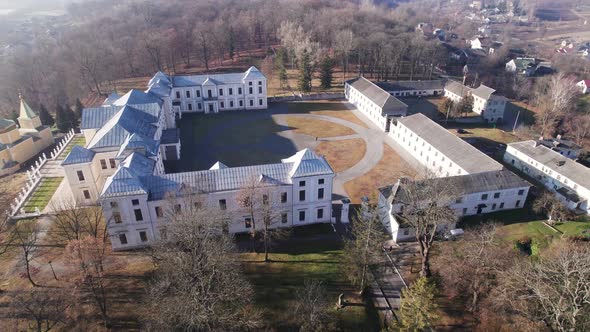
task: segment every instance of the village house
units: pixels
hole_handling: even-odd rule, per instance
[[[586,94],[590,92],[589,90],[590,84],[590,80],[580,80],[576,85],[580,88],[580,92],[583,94]]]
[[[42,125],[40,118],[31,108],[19,94],[20,104],[20,110],[18,119],[19,127],[14,121],[7,119],[0,119],[0,175],[5,175],[13,173],[20,169],[23,163],[34,157],[48,147],[55,143],[50,127]]]
[[[389,136],[404,149],[424,167],[423,176],[427,178],[421,181],[448,181],[448,186],[456,187],[456,196],[453,201],[449,203],[459,217],[469,215],[494,212],[500,210],[521,208],[526,200],[530,184],[507,170],[502,165],[420,113],[409,116],[395,119],[390,131]],[[403,213],[403,189],[408,180],[403,179],[394,184],[380,189],[379,205],[384,225],[390,230],[394,240],[402,241],[410,239],[413,235],[412,230],[404,226],[403,221],[398,219]]]
[[[199,75],[181,76],[169,76],[159,71],[150,81],[147,92],[163,97],[171,98],[174,112],[179,118],[184,113],[218,113],[222,111],[267,109],[267,79],[256,67],[250,67],[245,73],[234,73]]]
[[[534,140],[530,140],[508,144],[504,157],[504,161],[512,165],[524,173],[540,182],[548,189],[556,193],[556,195],[571,210],[582,213],[590,214],[590,207],[587,202],[590,198],[590,169],[570,159],[556,151]]]
[[[389,131],[390,120],[395,117],[406,115],[408,106],[380,87],[363,77],[359,77],[347,81],[345,85],[345,98],[358,109],[362,113],[381,129],[385,131]]]
[[[503,121],[507,100],[506,98],[495,94],[495,90],[482,84],[477,88],[470,88],[456,81],[450,80],[446,82],[444,90],[444,96],[450,99],[455,103],[461,102],[466,96],[473,96],[473,112],[478,114],[487,122],[494,123]]]
[[[506,63],[505,67],[506,71],[526,76],[532,76],[535,74],[537,67],[537,63],[535,58],[525,58],[520,57],[513,59]]]

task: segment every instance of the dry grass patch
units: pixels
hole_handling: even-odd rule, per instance
[[[288,126],[298,133],[320,138],[351,135],[355,134],[355,131],[347,127],[330,122],[321,120],[312,120],[300,117],[287,116],[286,121]]]
[[[358,138],[356,139],[352,139],[322,142],[315,148],[315,152],[321,155],[325,156],[330,165],[336,173],[343,171],[355,165],[362,159],[366,152],[366,145],[363,139]]]
[[[352,111],[348,109],[342,101],[324,100],[320,101],[293,102],[288,104],[289,113],[304,113],[316,115],[322,115],[337,118],[368,128],[366,124],[355,115]]]
[[[361,196],[376,197],[378,188],[393,183],[403,176],[414,177],[416,173],[409,164],[405,161],[387,145],[384,144],[384,152],[382,158],[376,166],[367,173],[360,177],[345,183],[344,188],[354,204],[359,204]]]

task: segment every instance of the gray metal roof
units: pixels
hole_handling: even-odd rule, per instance
[[[237,190],[246,186],[254,178],[267,185],[286,184],[292,184],[292,178],[303,176],[326,175],[334,174],[332,169],[323,157],[317,155],[310,150],[306,149],[289,158],[283,159],[281,163],[238,167],[219,167],[201,171],[156,175],[145,175],[147,167],[136,167],[132,162],[123,162],[115,174],[108,178],[101,196],[106,197],[122,196],[145,193],[150,195],[149,200],[158,200],[163,198],[166,193],[178,191],[182,188],[190,188],[192,192],[202,192],[202,193]],[[133,154],[138,161],[149,159],[139,154]]]
[[[528,181],[524,180],[508,170],[500,170],[502,171],[483,172],[481,173],[420,180],[418,184],[432,185],[440,188],[443,186],[452,188],[457,196],[461,196],[469,194],[482,193],[487,193],[497,191],[512,189],[523,188],[533,186]],[[403,197],[404,193],[404,181],[399,181],[399,190],[393,190],[395,185],[389,186],[389,192],[385,187],[379,191],[387,198],[386,194],[390,194],[394,193],[397,199],[404,201]],[[435,184],[432,182],[438,182]]]
[[[530,140],[508,144],[519,152],[552,170],[564,176],[577,184],[586,188],[590,188],[590,169],[568,158],[567,158],[543,145],[539,145],[535,141]],[[522,158],[526,161],[526,158]]]
[[[453,80],[450,80],[446,82],[445,86],[445,90],[447,90],[459,96],[464,97],[468,95],[471,92],[471,88],[468,87],[458,82]]]
[[[405,115],[408,106],[398,99],[394,97],[389,93],[370,81],[361,76],[347,81],[347,83],[377,105],[382,108],[382,113],[390,115]]]
[[[418,113],[413,115],[397,119],[401,123],[427,142],[468,173],[476,173],[502,170],[503,166],[468,143],[453,134],[421,113]]]
[[[70,152],[62,162],[61,165],[69,165],[74,164],[91,162],[95,154],[96,153],[79,145],[75,145]]]
[[[477,88],[472,90],[472,94],[486,100],[488,100],[496,90],[482,84]]]
[[[82,129],[96,129],[101,127],[117,112],[123,107],[119,106],[110,106],[106,107],[102,106],[104,107],[88,108],[83,109],[80,127]]]
[[[186,87],[203,85],[205,82],[216,85],[223,84],[241,84],[245,80],[256,80],[265,79],[265,77],[256,67],[250,67],[245,73],[235,73],[215,74],[201,75],[179,76],[171,76],[173,87]]]
[[[139,110],[130,106],[125,106],[107,121],[96,133],[87,146],[89,149],[109,147],[119,147],[124,143],[127,138],[133,134],[137,134],[144,137],[152,139],[156,132],[156,125],[158,118],[148,113]]]
[[[382,82],[374,83],[378,86],[390,93],[392,92],[414,90],[442,90],[444,87],[444,80],[427,80],[425,81],[400,81],[386,82]]]

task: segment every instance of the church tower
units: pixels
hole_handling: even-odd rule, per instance
[[[18,119],[19,124],[21,129],[36,131],[37,128],[41,127],[41,122],[39,117],[30,107],[19,93],[20,105],[20,113]]]

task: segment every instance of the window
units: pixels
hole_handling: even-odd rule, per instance
[[[252,219],[250,217],[246,217],[244,221],[245,221],[245,228],[251,228],[252,226]]]
[[[324,210],[321,208],[317,210],[317,219],[321,219],[323,218],[323,214]]]
[[[520,205],[521,201],[519,200],[518,199],[515,205],[515,207],[520,207]]]
[[[462,197],[458,197],[456,200],[456,203],[459,204],[463,202],[463,198]]]
[[[261,86],[262,85],[262,81],[258,81],[258,85]]]
[[[500,203],[499,209],[500,207],[500,209],[504,208],[504,202]]]
[[[226,201],[225,199],[221,199],[220,201],[219,199],[219,206],[221,210],[226,210],[227,208]]]
[[[228,94],[231,95],[233,95],[233,88],[229,88],[228,90]]]
[[[202,109],[202,104],[201,103],[197,103],[197,109],[200,110]]]
[[[128,243],[127,240],[126,235],[124,234],[119,234],[119,240],[122,245],[126,245]]]
[[[107,164],[105,159],[100,159],[101,170],[102,169],[107,169]]]
[[[497,205],[495,202],[493,205],[492,203],[492,210],[495,210]]]
[[[299,181],[299,185],[300,187],[304,187],[306,184],[306,182],[304,181]]]
[[[111,158],[109,159],[110,167],[111,168],[116,168],[116,163],[115,159]]]
[[[85,199],[87,199],[87,200],[91,198],[90,195],[89,191],[87,190],[83,190],[83,194]]]
[[[496,192],[498,193],[494,193],[494,198],[499,198],[500,196],[500,192]]]
[[[201,97],[200,90],[196,90],[196,97],[200,98]]]
[[[319,185],[323,185],[325,180],[322,178],[320,179],[318,179],[318,183]]]
[[[118,206],[118,202],[113,202],[115,201],[111,202],[110,203],[110,207],[113,208],[117,208]]]
[[[142,210],[140,209],[134,209],[134,212],[136,221],[143,221]]]
[[[263,204],[268,204],[269,199],[268,195],[264,194],[263,193],[262,200]]]
[[[286,213],[281,213],[281,223],[287,223],[288,221],[288,214]]]
[[[305,221],[305,212],[306,211],[303,210],[299,211],[299,221]]]
[[[156,216],[159,218],[163,217],[163,211],[161,207],[160,206],[156,206],[155,209]]]
[[[224,103],[222,100],[220,103],[220,107],[223,108],[225,107]]]
[[[253,106],[254,105],[254,101],[252,100],[249,101],[250,106]]]
[[[250,87],[251,86],[252,86],[253,83],[252,82],[248,82]]]
[[[287,201],[287,192],[283,192],[282,194],[281,192],[281,203],[286,203]]]
[[[84,176],[83,171],[77,171],[77,176],[79,181],[85,181],[85,177]]]
[[[259,106],[262,106],[263,104],[263,99],[259,99]]]
[[[181,97],[180,91],[176,91],[176,98],[178,99],[182,98]]]
[[[239,106],[242,107],[243,105],[243,101],[241,100],[239,100]]]
[[[137,199],[133,199],[132,201],[132,205],[136,206],[139,205],[139,200]]]
[[[212,90],[209,89],[207,92],[208,98],[212,98]]]
[[[318,199],[323,199],[324,197],[324,188],[319,188],[318,191]]]
[[[223,89],[219,89],[219,96],[223,96]]]
[[[253,88],[251,87],[249,87],[249,94],[253,94]]]
[[[299,201],[305,201],[305,190],[300,190],[299,193]]]
[[[141,242],[146,242],[148,241],[147,234],[145,231],[140,231],[139,233]]]
[[[232,101],[234,100],[230,101],[230,107],[233,108],[234,106],[234,101]]]
[[[113,212],[113,220],[114,220],[116,224],[118,224],[122,223],[122,221],[121,216],[119,212]]]
[[[238,87],[238,95],[241,95],[242,93],[242,88],[240,87]]]
[[[488,198],[488,194],[482,194],[481,196],[481,200],[487,200]]]
[[[518,191],[518,195],[521,196],[524,194],[524,190],[522,189]]]
[[[466,213],[467,215],[467,208],[463,208],[462,212],[464,216]]]
[[[188,89],[186,92],[186,98],[190,98],[190,92]]]
[[[190,103],[188,103],[187,106],[188,106],[188,110],[191,111],[193,110],[192,104]]]
[[[260,87],[262,86],[258,87],[258,93],[261,94],[262,94],[262,87]]]

